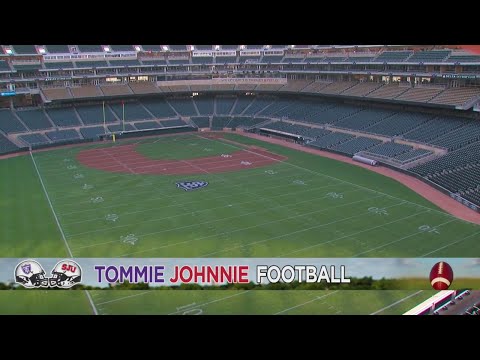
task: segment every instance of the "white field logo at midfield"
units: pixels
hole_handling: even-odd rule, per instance
[[[258,265],[256,268],[256,283],[277,283],[279,282],[290,283],[294,281],[310,283],[318,283],[323,281],[327,283],[331,283],[346,284],[351,282],[351,279],[346,277],[346,270],[344,265],[340,265],[338,268],[334,265],[329,266],[323,265],[319,267],[312,265],[288,265],[280,267],[276,265]]]
[[[190,191],[200,189],[205,187],[208,186],[209,183],[205,181],[184,181],[180,182],[177,182],[176,184],[177,188],[183,189],[185,191]]]

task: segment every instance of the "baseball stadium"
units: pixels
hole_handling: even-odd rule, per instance
[[[431,45],[0,45],[0,184],[2,191],[0,226],[0,253],[2,258],[221,258],[480,258],[480,46]],[[480,296],[473,291],[448,293],[438,301],[437,291],[427,288],[411,290],[185,290],[0,291],[0,314],[380,314],[404,314],[418,307],[419,313],[431,308],[429,300],[436,296],[438,306],[429,313],[480,314]]]

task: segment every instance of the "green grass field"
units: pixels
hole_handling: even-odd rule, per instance
[[[258,315],[262,314],[271,315],[277,314],[288,315],[312,314],[325,315],[371,314],[388,315],[402,314],[434,294],[434,291],[407,291],[399,290],[367,291],[280,291],[256,290],[252,291],[238,290],[209,290],[205,291],[153,290],[148,291],[122,290],[114,291],[99,290],[90,292],[99,315],[137,314],[146,315],[151,314],[174,315],[207,315],[228,314],[243,315],[247,314]],[[92,310],[83,291],[48,291],[32,290],[30,291],[0,291],[0,314],[91,314]]]
[[[127,143],[139,142],[138,151],[150,158],[185,159],[226,154],[238,151],[240,146],[218,140],[212,140],[191,134],[57,149],[0,161],[1,190],[4,195],[0,201],[0,255],[4,257],[236,257],[480,257],[480,227],[457,219],[443,212],[409,189],[395,181],[362,168],[233,134],[224,137],[250,145],[257,145],[277,154],[287,156],[288,160],[266,167],[219,174],[200,173],[186,176],[144,175],[111,173],[82,166],[76,159],[77,152],[93,147],[120,146]],[[202,180],[210,182],[208,187],[187,193],[175,187],[175,181]],[[118,312],[141,311],[143,302],[134,305]],[[134,245],[121,241],[131,233],[137,240]],[[435,232],[424,231],[426,224]]]

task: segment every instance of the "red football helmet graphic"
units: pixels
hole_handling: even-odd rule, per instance
[[[82,272],[81,268],[79,264],[72,260],[62,260],[57,263],[51,272],[52,276],[49,280],[51,287],[70,288],[77,284],[81,282]]]

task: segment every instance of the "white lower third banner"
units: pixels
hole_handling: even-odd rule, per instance
[[[78,284],[97,287],[106,287],[113,284],[130,283],[144,283],[150,286],[176,286],[184,284],[213,285],[236,284],[265,284],[298,282],[303,283],[315,283],[348,284],[354,279],[369,277],[373,279],[395,279],[430,278],[433,287],[438,282],[439,291],[450,286],[454,278],[463,278],[480,279],[480,258],[449,258],[445,259],[427,258],[129,258],[78,258],[70,259],[48,258],[2,258],[0,262],[0,283],[16,283],[28,288],[51,287],[70,288]]]

